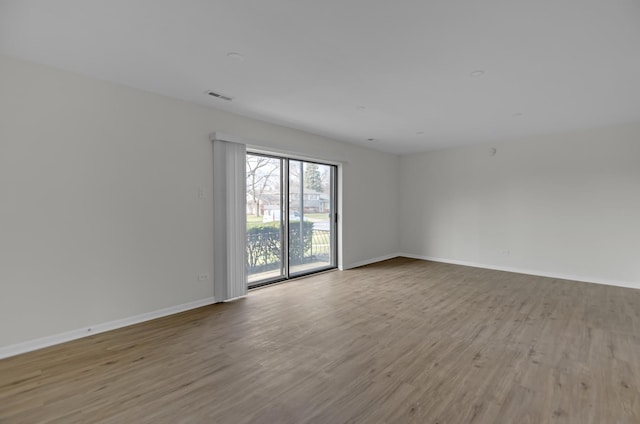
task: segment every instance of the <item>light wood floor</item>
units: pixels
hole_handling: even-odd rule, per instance
[[[628,289],[405,259],[396,259],[350,271],[328,273],[254,291],[246,299],[203,308],[0,361],[0,423],[230,423],[454,423],[552,423],[609,424],[640,423],[640,290]]]

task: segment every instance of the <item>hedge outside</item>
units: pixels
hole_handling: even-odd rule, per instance
[[[247,230],[247,264],[249,272],[260,272],[275,268],[279,265],[282,245],[280,240],[281,236],[280,228],[272,225],[262,225],[251,228]],[[302,241],[300,235],[300,221],[291,221],[289,227],[290,234],[289,245],[289,260],[291,264],[297,264],[304,263],[305,259],[309,258],[312,246],[313,228],[313,222],[302,221]]]

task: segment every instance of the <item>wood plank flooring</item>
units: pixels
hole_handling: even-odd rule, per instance
[[[640,290],[620,288],[399,258],[349,271],[332,272],[254,291],[245,299],[206,307],[0,361],[0,423],[156,423],[455,423],[581,423],[640,423]]]

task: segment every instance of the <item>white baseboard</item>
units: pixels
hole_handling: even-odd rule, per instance
[[[378,257],[360,261],[351,264],[347,266],[343,266],[340,270],[345,270],[354,268],[386,260],[401,256],[401,254],[399,253],[394,253],[390,254]]]
[[[215,303],[215,299],[211,297],[195,301],[129,317],[40,338],[0,348],[0,359],[40,349],[73,340],[143,322],[182,312]],[[342,268],[343,269],[350,269],[398,257],[403,257],[487,269],[532,275],[568,280],[622,287],[640,289],[640,283],[612,280],[526,269],[485,264],[468,261],[450,259],[406,253],[394,253],[378,257],[356,262]]]
[[[0,347],[0,359],[40,349],[73,340],[139,323],[186,311],[215,303],[214,297],[211,297],[195,301],[133,316],[70,331],[40,338],[4,347]]]
[[[442,258],[404,253],[400,253],[399,256],[416,259],[445,263],[488,269],[523,274],[540,276],[566,280],[608,285],[622,287],[640,289],[640,283],[636,283],[616,280],[612,280],[565,274],[535,270],[484,264],[474,262]]]

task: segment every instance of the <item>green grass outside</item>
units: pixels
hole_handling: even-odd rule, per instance
[[[246,216],[247,222],[247,229],[254,228],[260,226],[268,226],[279,227],[280,223],[277,221],[273,222],[263,223],[263,217],[261,216],[249,215]]]
[[[248,215],[246,216],[247,222],[247,229],[253,228],[259,226],[270,226],[277,227],[281,224],[278,221],[274,222],[263,223],[262,216]],[[307,218],[316,221],[328,221],[328,213],[309,213],[305,214],[305,218]]]

